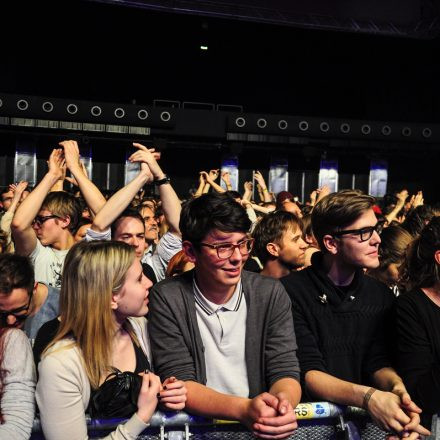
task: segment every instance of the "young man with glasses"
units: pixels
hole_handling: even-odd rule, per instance
[[[378,251],[383,224],[378,222],[372,208],[375,202],[374,198],[353,189],[327,195],[313,208],[311,226],[322,251],[312,255],[312,266],[281,279],[290,297],[298,343],[298,352],[306,400],[326,400],[341,404],[362,407],[368,411],[376,423],[386,430],[399,433],[410,432],[410,438],[418,438],[419,433],[426,435],[427,431],[420,425],[419,409],[412,401],[401,379],[394,370],[391,363],[391,339],[392,329],[388,328],[394,296],[385,285],[366,275],[363,270],[379,267]]]
[[[0,254],[0,327],[13,327],[23,329],[32,342],[34,340],[38,331],[42,324],[58,316],[59,306],[59,291],[43,283],[35,283],[34,278],[34,270],[30,261],[27,257],[20,256],[15,254]]]
[[[21,255],[30,257],[35,269],[35,279],[57,288],[61,287],[61,275],[65,256],[74,243],[73,231],[81,215],[81,209],[78,201],[70,194],[60,191],[50,192],[52,187],[60,180],[62,181],[64,173],[63,168],[64,154],[61,149],[55,149],[50,156],[48,163],[50,168],[41,181],[18,208],[12,221],[11,228],[15,244],[16,252]]]
[[[189,202],[182,210],[180,225],[185,253],[195,265],[195,269],[156,285],[151,294],[149,325],[155,368],[160,376],[169,374],[186,381],[187,393],[186,409],[190,412],[209,417],[239,420],[259,437],[270,438],[285,438],[297,428],[294,410],[301,396],[295,336],[289,298],[279,281],[241,270],[252,248],[253,241],[248,235],[250,221],[244,209],[228,195],[215,193],[204,195]]]

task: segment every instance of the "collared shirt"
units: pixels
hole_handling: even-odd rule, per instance
[[[195,298],[197,321],[204,347],[204,352],[207,380],[207,386],[219,392],[248,398],[249,392],[248,377],[245,356],[245,344],[247,309],[246,301],[243,292],[241,279],[238,283],[232,296],[227,303],[219,305],[208,300],[201,292],[194,277],[193,286]]]

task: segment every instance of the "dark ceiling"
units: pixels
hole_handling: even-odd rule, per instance
[[[287,26],[154,11],[146,9],[98,2],[63,1],[23,3],[1,7],[2,26],[0,32],[2,46],[0,68],[0,90],[4,92],[118,102],[150,103],[156,98],[184,101],[196,101],[243,105],[246,111],[387,120],[439,122],[440,93],[439,38],[422,40],[295,28]],[[209,47],[206,51],[200,49],[201,44]]]

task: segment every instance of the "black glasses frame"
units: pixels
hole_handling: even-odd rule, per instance
[[[43,216],[36,216],[33,221],[32,224],[35,224],[40,227],[48,220],[55,218],[61,218],[60,216],[52,214],[53,215]]]
[[[248,255],[252,250],[254,242],[254,238],[248,238],[243,240],[236,244],[228,243],[211,244],[207,243],[199,243],[199,245],[211,248],[216,250],[217,255],[219,259],[226,259],[230,258],[233,254],[236,248],[238,248],[242,256]],[[227,255],[220,255],[220,252],[227,253]]]
[[[2,326],[7,324],[7,318],[10,316],[14,316],[15,320],[21,322],[19,321],[24,321],[28,316],[28,312],[31,305],[31,303],[33,296],[33,290],[31,290],[30,294],[29,292],[29,297],[27,305],[18,308],[10,311],[0,311],[0,322]],[[18,314],[24,311],[25,312],[27,313],[22,314]]]
[[[375,231],[380,235],[384,228],[385,222],[378,222],[375,226],[371,226],[358,229],[349,230],[345,230],[339,231],[332,233],[332,236],[337,237],[350,234],[359,236],[362,243],[370,239],[374,232]]]

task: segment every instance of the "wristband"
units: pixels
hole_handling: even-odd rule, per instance
[[[372,387],[371,386],[365,394],[363,398],[362,408],[368,411],[368,404],[371,397],[375,391],[378,391],[374,388]]]
[[[262,191],[265,192],[263,191],[268,191],[268,189],[267,188],[263,188]]]
[[[166,175],[165,176],[165,177],[159,180],[156,180],[152,183],[156,186],[159,186],[165,184],[170,183],[170,177]]]

